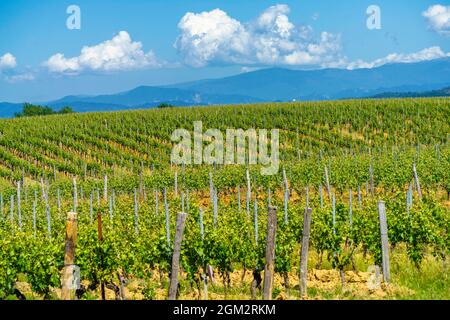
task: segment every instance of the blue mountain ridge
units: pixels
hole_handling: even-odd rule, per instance
[[[269,68],[218,79],[208,79],[165,86],[140,86],[131,90],[115,94],[91,96],[67,96],[58,100],[40,103],[58,109],[68,105],[78,112],[92,112],[152,108],[163,102],[179,106],[197,106],[223,104],[237,104],[279,101],[308,100],[326,100],[380,96],[387,92],[399,94],[404,93],[423,92],[442,89],[450,86],[450,58],[443,58],[425,62],[388,64],[377,68],[349,70],[340,69],[298,70],[278,68]],[[0,117],[11,117],[22,108],[22,104],[8,103],[0,103]]]
[[[422,91],[440,89],[450,84],[450,58],[435,60],[417,63],[408,63],[388,64],[377,68],[349,70],[341,69],[332,69],[310,70],[305,71],[276,68],[266,69],[214,80],[177,84],[167,87],[173,87],[201,92],[213,92],[219,94],[244,94],[269,101],[280,100],[284,101],[297,100],[317,100],[366,97],[385,91]]]

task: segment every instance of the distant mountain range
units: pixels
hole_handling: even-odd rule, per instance
[[[389,64],[377,68],[352,70],[338,69],[304,70],[296,70],[276,68],[264,69],[219,79],[204,80],[159,87],[141,86],[129,91],[116,94],[93,96],[67,96],[59,100],[47,102],[33,102],[43,105],[47,105],[55,109],[69,105],[77,112],[122,110],[154,107],[163,102],[179,106],[250,103],[278,101],[309,100],[322,100],[371,97],[433,96],[443,94],[448,91],[440,89],[450,87],[450,58],[435,60],[417,63]],[[12,117],[14,113],[22,109],[22,104],[6,103],[0,103],[0,117]]]
[[[217,94],[243,94],[267,101],[316,100],[365,97],[389,91],[393,92],[424,91],[444,88],[450,85],[450,58],[445,58],[425,62],[405,64],[390,64],[371,69],[359,69],[355,70],[333,69],[311,70],[306,71],[282,69],[266,69],[237,75],[221,79],[201,81],[174,85],[169,87],[204,92],[213,92]]]
[[[450,87],[449,87],[439,90],[435,90],[423,92],[387,92],[378,94],[371,97],[372,98],[404,98],[409,97],[413,98],[428,97],[449,97],[450,95]]]

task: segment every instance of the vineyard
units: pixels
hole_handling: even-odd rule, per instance
[[[169,291],[180,213],[186,213],[179,256],[180,270],[175,294],[182,299],[262,299],[263,292],[271,211],[275,210],[274,265],[275,282],[271,295],[277,299],[322,298],[372,298],[374,292],[385,298],[415,297],[414,291],[425,285],[415,285],[413,281],[437,282],[433,295],[424,294],[419,297],[450,299],[450,235],[450,100],[445,98],[427,99],[355,100],[184,108],[170,108],[120,112],[59,115],[0,120],[0,299],[61,299],[61,271],[68,265],[65,261],[67,217],[69,212],[76,212],[77,235],[74,262],[80,271],[76,293],[78,299],[166,299]],[[280,170],[275,176],[261,175],[258,165],[176,165],[171,163],[172,133],[177,128],[193,129],[193,121],[202,120],[204,128],[276,129],[280,129]],[[366,287],[372,276],[367,272],[368,266],[383,266],[385,253],[380,233],[380,200],[384,203],[391,262],[391,281],[377,275],[375,289]],[[311,207],[307,272],[308,288],[302,294],[300,282],[300,263],[308,213]],[[430,267],[435,271],[437,279],[426,279]],[[336,286],[324,285],[328,278],[336,277]]]

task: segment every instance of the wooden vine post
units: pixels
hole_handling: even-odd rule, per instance
[[[69,212],[67,216],[66,227],[65,251],[64,264],[64,268],[62,274],[62,285],[61,298],[64,300],[75,300],[75,273],[77,268],[74,263],[75,261],[75,250],[77,238],[77,213],[73,212]]]
[[[269,206],[268,211],[267,239],[266,246],[266,261],[264,273],[264,281],[263,300],[272,300],[273,280],[274,275],[275,255],[276,229],[277,227],[277,211],[275,207]]]
[[[328,196],[328,197],[331,201],[331,192],[330,181],[327,167],[325,165],[324,169],[325,173],[325,179],[326,185]]]
[[[103,240],[102,229],[102,216],[100,210],[97,215],[98,229],[98,240],[100,244]],[[105,285],[102,281],[100,284],[101,288],[101,296],[102,300],[106,300],[105,289]],[[103,263],[103,258],[101,255],[100,259],[101,261],[101,266]]]
[[[185,225],[186,218],[187,214],[185,213],[178,213],[177,217],[175,238],[174,241],[174,249],[172,259],[172,266],[170,280],[169,289],[168,300],[176,300],[177,296],[178,288],[178,279],[180,256],[181,247]]]
[[[202,259],[202,266],[203,270],[202,274],[204,285],[204,300],[208,300],[208,289],[207,270],[207,265],[206,267],[204,256]],[[204,231],[203,214],[203,210],[200,206],[199,210],[199,214],[200,232],[202,241],[202,245],[203,245],[204,239]]]
[[[389,247],[387,229],[387,225],[385,205],[385,201],[378,201],[378,207],[380,226],[381,243],[382,255],[382,262],[383,278],[386,283],[390,283],[390,270],[389,251]]]
[[[370,186],[370,191],[373,198],[374,196],[374,181],[373,172],[373,168],[372,163],[369,168],[369,172]]]
[[[303,233],[301,250],[300,269],[300,290],[301,298],[305,298],[307,295],[307,282],[308,266],[307,268],[308,260],[309,241],[310,237],[310,229],[312,213],[312,209],[310,208],[305,209]]]
[[[422,191],[421,189],[419,180],[416,167],[416,165],[414,162],[413,167],[414,183],[415,183],[417,190],[420,201],[422,198]]]

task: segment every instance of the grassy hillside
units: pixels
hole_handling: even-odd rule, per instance
[[[177,128],[192,129],[194,120],[203,120],[203,129],[218,128],[224,133],[227,128],[280,128],[281,159],[285,162],[297,163],[306,160],[334,156],[343,157],[396,152],[400,154],[406,149],[421,147],[435,148],[437,144],[445,149],[448,144],[450,109],[450,99],[370,100],[340,101],[313,103],[293,103],[262,105],[226,106],[101,113],[94,113],[36,118],[1,120],[0,127],[1,176],[10,179],[19,179],[24,174],[34,180],[44,177],[52,178],[55,170],[57,175],[75,175],[91,177],[100,177],[107,173],[111,174],[115,171],[130,174],[134,174],[148,168],[166,168],[170,166],[171,134]]]
[[[450,149],[450,98],[426,99],[360,100],[184,108],[62,115],[0,120],[0,299],[19,295],[17,289],[29,298],[59,298],[60,272],[63,265],[66,212],[75,211],[78,216],[78,240],[75,263],[80,267],[83,286],[78,295],[84,299],[99,298],[100,283],[107,284],[110,298],[120,298],[113,293],[122,292],[129,298],[162,299],[167,292],[177,214],[182,211],[188,213],[181,255],[181,298],[196,299],[203,296],[203,272],[208,264],[214,268],[217,283],[209,288],[210,298],[248,299],[265,263],[268,205],[277,207],[277,226],[274,298],[297,298],[299,255],[306,207],[312,208],[308,296],[320,298],[426,298],[448,299],[450,283],[448,277],[449,239]],[[280,129],[280,169],[277,175],[263,176],[255,166],[225,165],[174,166],[169,162],[172,147],[171,134],[177,128],[193,129],[193,121],[203,120],[203,129],[251,128]],[[381,263],[378,200],[385,201],[392,266],[392,284],[384,283],[375,290],[368,289],[368,266]],[[103,230],[103,242],[97,240],[100,219]],[[414,163],[417,170],[416,180],[413,173]]]

